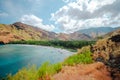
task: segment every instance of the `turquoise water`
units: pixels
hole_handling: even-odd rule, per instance
[[[19,44],[14,45],[10,44],[11,45],[0,45],[0,77],[6,76],[9,73],[15,74],[17,71],[23,67],[27,67],[26,66],[35,64],[35,65],[39,66],[43,63],[47,61],[49,61],[51,63],[55,63],[63,61],[65,58],[73,54],[73,53],[63,49],[61,49],[50,47],[41,46],[31,45],[17,45]]]

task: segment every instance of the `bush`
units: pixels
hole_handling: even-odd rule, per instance
[[[61,70],[62,66],[61,63],[53,64],[51,64],[47,62],[43,64],[42,64],[38,71],[39,78],[43,80],[45,80],[47,76],[48,77],[49,77],[56,73],[57,73]]]
[[[34,66],[26,68],[23,68],[20,70],[14,75],[8,74],[10,75],[8,75],[6,80],[46,80],[46,77],[49,77],[56,73],[58,73],[60,71],[62,67],[61,63],[53,64],[51,64],[47,62],[45,62],[45,64],[44,62],[38,70],[35,66]]]
[[[85,64],[92,63],[93,61],[91,56],[92,52],[91,54],[90,50],[83,50],[85,51],[77,54],[75,54],[67,58],[63,63],[65,65],[71,65],[82,64],[80,63]]]
[[[38,72],[36,67],[35,66],[31,66],[33,67],[23,68],[20,70],[14,75],[12,76],[10,73],[7,77],[7,80],[37,80],[38,78],[37,72]]]

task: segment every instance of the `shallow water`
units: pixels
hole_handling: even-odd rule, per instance
[[[50,47],[41,46],[31,45],[23,45],[15,44],[17,45],[10,44],[8,45],[0,45],[0,77],[6,76],[9,73],[15,74],[17,71],[23,67],[27,67],[26,66],[35,64],[35,65],[39,66],[43,63],[47,61],[49,61],[51,63],[55,63],[63,61],[65,58],[73,54],[74,53],[63,49],[61,49]]]

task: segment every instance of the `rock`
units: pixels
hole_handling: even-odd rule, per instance
[[[0,41],[0,44],[6,44],[2,41]]]

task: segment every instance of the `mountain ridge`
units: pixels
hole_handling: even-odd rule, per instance
[[[74,33],[68,34],[63,33],[59,34],[52,32],[47,31],[40,28],[34,27],[30,25],[25,24],[20,22],[15,22],[17,23],[9,24],[11,25],[0,24],[0,41],[6,43],[11,42],[9,41],[24,40],[88,40],[92,39],[88,36],[84,34],[80,34],[80,33],[78,34]]]
[[[0,24],[0,42],[2,42],[7,43],[11,41],[24,40],[22,41],[27,40],[65,40],[63,41],[68,40],[94,40],[96,37],[101,36],[106,36],[107,34],[111,34],[107,32],[111,32],[114,31],[119,28],[120,28],[120,27],[114,28],[109,27],[93,28],[85,29],[81,30],[71,33],[68,34],[64,33],[57,33],[44,30],[40,28],[25,24],[20,22],[17,22],[15,23],[7,25],[5,24]]]
[[[92,37],[92,38],[96,38],[97,37],[102,36],[117,29],[120,28],[120,27],[113,28],[111,27],[98,27],[96,28],[92,28],[84,29],[76,31],[76,32],[80,33],[78,32],[83,33],[84,33]]]

